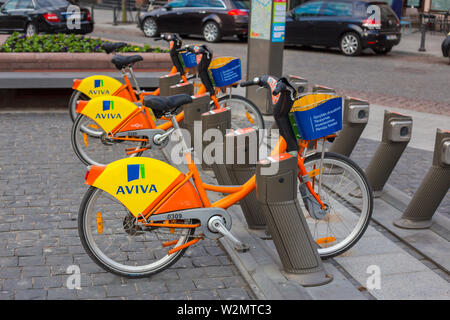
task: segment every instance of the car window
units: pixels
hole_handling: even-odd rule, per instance
[[[173,8],[177,8],[186,7],[186,6],[188,2],[188,0],[174,0],[168,4],[169,6]]]
[[[209,7],[218,8],[224,8],[224,4],[220,1],[218,0],[210,0],[208,1],[208,5]]]
[[[8,2],[4,7],[5,10],[11,10],[15,9],[18,3],[18,0],[12,0]]]
[[[352,16],[353,7],[352,3],[348,2],[330,2],[326,3],[325,8],[322,10],[321,15],[328,16]]]
[[[19,0],[19,2],[16,8],[19,9],[32,9],[34,7],[33,4],[32,0]]]
[[[319,1],[320,2],[313,2],[307,3],[298,7],[294,9],[294,12],[295,16],[300,16],[304,17],[309,16],[318,16],[319,14],[320,9],[322,6],[323,2]]]
[[[189,0],[186,5],[186,7],[208,7],[208,0]]]
[[[245,9],[243,10],[248,9],[246,10],[250,9],[250,1],[248,0],[246,1],[232,1],[233,3],[236,7],[236,8],[241,9]]]
[[[69,6],[71,3],[71,1],[63,0],[37,0],[37,5],[38,3],[39,7],[60,7]]]

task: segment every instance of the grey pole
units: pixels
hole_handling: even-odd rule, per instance
[[[224,109],[213,110],[206,112],[201,115],[202,127],[202,137],[207,130],[213,128],[220,130],[223,137],[225,134],[227,129],[231,129],[231,110],[228,108],[222,108]],[[224,140],[222,143],[218,143],[216,149],[222,149],[222,153],[223,157],[221,163],[214,163],[211,165],[207,165],[203,158],[202,165],[202,169],[212,169],[215,175],[216,179],[220,185],[231,185],[233,184],[230,178],[226,169],[225,160],[225,145]],[[201,152],[203,155],[203,151],[208,144],[208,142],[203,141],[203,137],[201,140],[202,144],[200,150],[196,150],[196,154],[197,153]]]
[[[369,102],[349,97],[345,97],[344,101],[343,120],[343,125],[342,129],[338,134],[335,140],[331,145],[329,151],[341,154],[349,157],[368,122],[369,114]]]
[[[259,157],[259,137],[258,130],[251,128],[239,129],[229,133],[226,136],[226,152],[227,156],[226,160],[226,169],[233,185],[241,185],[248,181],[255,173],[256,169],[256,163]],[[241,207],[249,229],[266,229],[266,225],[264,217],[261,213],[261,207],[257,200],[255,191],[253,191],[238,203]]]
[[[261,212],[264,216],[269,230],[280,258],[284,270],[289,273],[294,273],[302,286],[316,286],[323,285],[332,281],[333,277],[326,273],[311,234],[297,197],[297,177],[298,169],[297,158],[285,153],[280,157],[271,157],[272,160],[263,160],[257,163],[256,184],[256,197],[261,206]],[[269,167],[273,166],[276,161],[279,169],[275,173],[267,174]]]
[[[288,78],[291,83],[296,89],[299,94],[306,93],[308,90],[308,80],[304,78],[302,78],[298,76],[293,75],[289,75]]]
[[[183,106],[184,116],[183,127],[189,131],[191,138],[191,146],[194,145],[194,127],[196,120],[197,122],[201,121],[201,115],[206,112],[210,109],[210,98],[209,94],[198,96],[193,96],[192,99],[193,99],[192,103]]]
[[[432,217],[450,188],[450,131],[445,131],[437,128],[434,153],[432,165],[405,211],[400,219],[394,222],[397,227],[409,229],[420,229],[429,228],[432,223]]]
[[[397,163],[410,140],[412,129],[412,117],[392,112],[385,110],[383,127],[382,140],[366,170],[367,177],[372,187],[375,197],[379,197],[381,194],[384,186]]]
[[[118,10],[117,6],[113,6],[113,25],[116,25],[114,26],[118,25],[117,18],[117,8]]]
[[[250,14],[247,59],[247,79],[252,79],[255,77],[263,75],[273,75],[279,77],[282,75],[285,27],[286,7],[286,2],[265,1],[251,0],[251,10]],[[254,86],[250,86],[246,88],[246,96],[258,106],[263,114],[272,114],[273,112],[271,93],[267,90],[263,93]]]
[[[169,75],[165,75],[161,77],[160,78],[159,80],[160,96],[169,96],[170,91],[170,87],[179,83],[180,83],[181,78],[179,73],[177,71],[177,73]]]
[[[421,38],[420,47],[417,51],[424,52],[426,51],[425,46],[425,41],[426,35],[427,25],[425,21],[425,14],[423,13],[420,14],[422,26],[421,31]]]
[[[193,85],[192,83],[188,82],[186,83],[180,83],[169,87],[169,96],[180,94],[186,94],[193,95],[194,90]]]
[[[314,93],[327,94],[336,94],[336,91],[332,88],[331,88],[324,86],[315,84],[312,88],[312,92]]]

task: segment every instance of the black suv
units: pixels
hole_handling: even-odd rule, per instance
[[[143,31],[145,36],[154,37],[161,33],[178,33],[181,35],[186,35],[190,34],[201,35],[209,42],[217,42],[221,40],[222,36],[229,36],[236,35],[242,39],[246,38],[248,31],[248,18],[249,0],[174,0],[158,9],[143,13],[139,17],[139,26]]]
[[[364,48],[370,48],[378,54],[387,54],[393,46],[399,44],[401,37],[400,22],[394,11],[384,2],[353,0],[314,0],[300,5],[289,12],[286,19],[286,37],[285,42],[289,44],[312,45],[331,47],[338,47],[344,55],[351,56],[358,55]]]

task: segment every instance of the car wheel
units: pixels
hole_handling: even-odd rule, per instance
[[[156,22],[153,18],[148,18],[144,20],[143,25],[143,31],[145,36],[148,37],[154,37],[158,35],[158,28]]]
[[[340,49],[343,54],[347,56],[354,56],[359,55],[362,49],[360,37],[355,33],[353,32],[348,32],[343,35],[340,41]]]
[[[31,23],[29,23],[26,27],[24,31],[26,37],[31,37],[37,34],[38,34],[38,30],[35,24]]]
[[[221,39],[221,31],[219,26],[216,22],[212,21],[209,21],[204,25],[203,30],[203,36],[206,41],[211,42],[219,42]]]
[[[384,55],[386,54],[392,50],[392,47],[378,47],[380,48],[375,48],[371,49],[377,54],[380,55]]]

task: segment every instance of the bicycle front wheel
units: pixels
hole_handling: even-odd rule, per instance
[[[80,114],[73,125],[71,135],[72,146],[75,153],[82,162],[86,165],[106,165],[112,162],[123,158],[140,156],[143,151],[126,154],[129,152],[138,150],[144,147],[145,142],[137,141],[120,140],[108,139],[107,134],[97,123],[88,117]],[[132,137],[136,139],[141,137]]]
[[[307,172],[321,172],[312,178],[313,189],[321,198],[327,209],[323,211],[311,203],[315,202],[309,192],[300,184],[298,195],[307,222],[314,240],[317,244],[319,255],[323,258],[329,258],[342,254],[353,246],[363,235],[369,224],[373,208],[373,194],[365,174],[357,164],[348,158],[339,154],[325,152],[322,164],[322,170],[318,171],[321,164],[321,153],[317,153],[306,158],[304,164]]]
[[[263,117],[257,106],[253,102],[246,98],[238,95],[225,95],[219,98],[219,105],[224,108],[225,107],[229,107],[231,110],[231,123],[232,129],[238,129],[251,127],[255,127],[261,130],[265,128]],[[214,104],[212,104],[212,108],[214,108]]]
[[[135,218],[124,205],[107,193],[95,187],[90,187],[85,195],[80,208],[78,220],[78,230],[82,245],[93,261],[105,270],[124,277],[146,277],[165,270],[178,260],[184,253],[186,249],[169,254],[170,249],[184,244],[189,241],[195,232],[195,228],[178,228],[174,229],[155,227],[147,227],[135,224]]]

